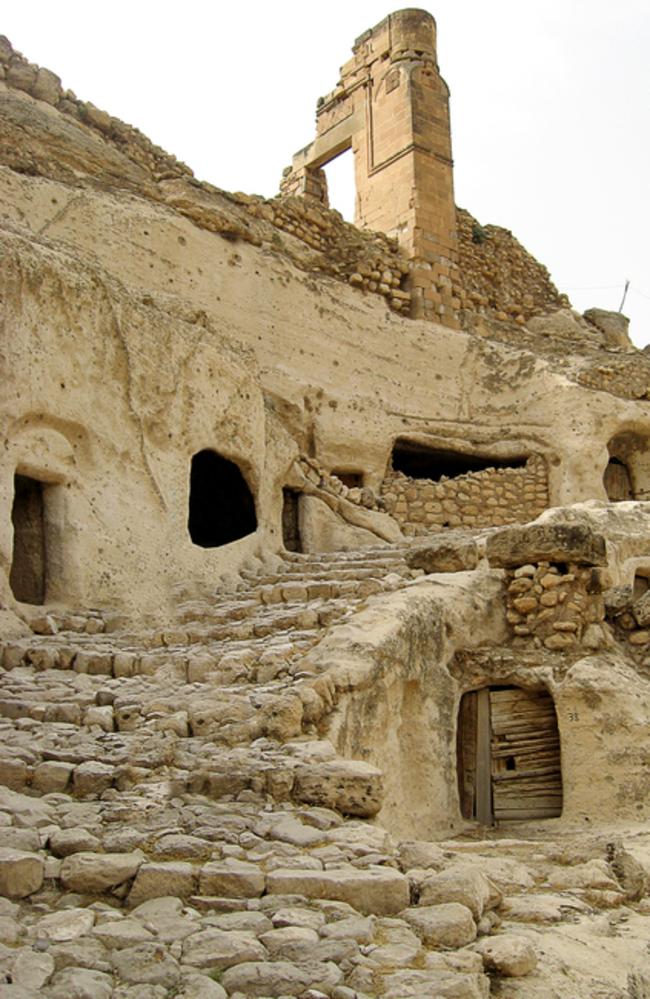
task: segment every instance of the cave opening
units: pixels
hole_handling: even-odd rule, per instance
[[[191,540],[195,545],[205,548],[214,548],[229,544],[254,532],[257,528],[257,521],[254,497],[238,465],[214,451],[206,449],[195,454],[191,461],[188,528]]]
[[[395,442],[392,454],[392,467],[394,471],[402,473],[410,478],[437,481],[442,477],[453,478],[472,472],[477,472],[492,468],[524,468],[529,456],[518,456],[506,458],[465,453],[451,450],[434,448],[418,442],[403,439],[399,439]]]

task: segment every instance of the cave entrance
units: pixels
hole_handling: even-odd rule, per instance
[[[257,528],[254,497],[239,467],[213,450],[202,450],[193,456],[191,461],[188,528],[191,540],[194,544],[204,548],[212,548],[222,546],[240,539],[254,532]]]
[[[457,736],[458,783],[461,812],[465,819],[473,819],[487,826],[503,822],[532,820],[556,817],[561,814],[563,799],[559,732],[553,699],[547,691],[535,691],[509,686],[505,687],[489,687],[466,693],[460,703]]]
[[[42,605],[45,601],[46,590],[47,560],[46,525],[44,495],[44,482],[17,473],[14,477],[14,498],[12,507],[13,549],[9,580],[13,596],[20,602],[37,605]]]
[[[608,498],[610,502],[619,502],[633,500],[634,496],[631,477],[628,467],[623,461],[615,457],[610,457],[603,476],[603,482]]]
[[[437,449],[421,443],[405,439],[398,439],[394,445],[392,455],[392,467],[394,471],[400,472],[410,478],[437,481],[443,476],[452,478],[472,472],[482,471],[491,468],[524,468],[529,457],[523,456],[504,459],[491,456],[468,454],[451,450]]]
[[[284,487],[283,492],[282,521],[282,535],[284,547],[289,551],[302,552],[302,541],[300,531],[300,491]]]
[[[364,476],[362,472],[352,471],[335,470],[331,473],[338,478],[347,488],[362,488],[363,486]]]

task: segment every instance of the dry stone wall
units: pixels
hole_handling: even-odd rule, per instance
[[[570,563],[562,568],[545,561],[519,567],[508,575],[506,617],[512,633],[514,646],[544,648],[553,651],[576,651],[581,648],[596,650],[611,644],[608,630],[603,628],[605,608],[599,580],[599,570]]]
[[[437,482],[425,479],[412,479],[400,472],[391,471],[385,478],[382,488],[382,496],[386,510],[399,524],[406,535],[422,534],[448,527],[470,527],[477,528],[527,522],[536,518],[549,504],[546,462],[541,455],[532,455],[523,468],[491,468],[450,478],[443,477]]]
[[[455,290],[463,310],[488,315],[498,320],[514,322],[522,326],[530,317],[569,305],[566,295],[560,295],[551,280],[547,269],[528,253],[509,230],[493,225],[482,227],[468,211],[458,208],[457,213],[460,287]]]

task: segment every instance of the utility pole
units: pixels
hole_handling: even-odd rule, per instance
[[[622,313],[623,308],[626,298],[630,283],[630,279],[626,279],[624,289],[623,295],[618,311],[620,313]]]

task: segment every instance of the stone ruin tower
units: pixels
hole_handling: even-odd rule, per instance
[[[322,167],[348,149],[353,149],[356,192],[355,224],[362,228],[383,232],[395,237],[411,262],[412,315],[417,318],[431,318],[455,327],[455,310],[460,306],[452,287],[458,259],[449,109],[449,90],[439,71],[436,52],[436,22],[425,10],[409,8],[391,14],[355,41],[352,58],[342,67],[340,80],[334,90],[317,102],[316,139],[296,154],[282,181],[283,195],[303,195],[327,206],[327,181]]]

